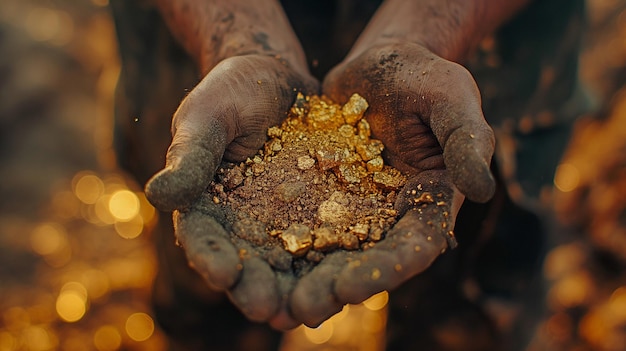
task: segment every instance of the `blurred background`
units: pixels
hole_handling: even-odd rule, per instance
[[[151,316],[148,300],[156,266],[148,235],[157,215],[135,182],[116,168],[112,145],[113,93],[119,71],[116,43],[107,0],[1,0],[0,13],[0,351],[89,350],[168,350],[167,341]],[[551,285],[547,295],[550,312],[535,337],[545,350],[626,350],[626,0],[589,0],[590,24],[581,61],[581,76],[604,106],[597,115],[582,119],[576,126],[574,138],[555,176],[554,208],[561,228],[557,246],[545,256],[544,275]],[[384,339],[386,293],[380,294],[358,306],[350,306],[317,329],[299,328],[288,335],[283,350],[380,350]]]

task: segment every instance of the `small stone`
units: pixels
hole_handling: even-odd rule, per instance
[[[326,227],[321,227],[313,230],[313,235],[314,239],[313,246],[314,249],[320,251],[328,251],[336,248],[339,244],[339,237],[336,232]]]
[[[328,223],[335,224],[339,224],[345,222],[349,215],[347,208],[343,205],[337,202],[329,200],[326,200],[319,205],[318,212],[318,216],[321,221]]]
[[[343,124],[338,130],[339,134],[345,138],[350,138],[355,136],[355,128],[352,126],[348,124]]]
[[[339,238],[340,246],[345,249],[348,250],[355,250],[359,249],[359,241],[357,237],[349,233],[343,232],[345,233],[340,234]]]
[[[369,123],[364,119],[361,119],[358,123],[357,127],[358,131],[358,136],[363,140],[369,140],[369,139],[371,135],[371,131]]]
[[[383,170],[384,162],[381,156],[377,156],[367,162],[366,165],[368,172],[380,172]]]
[[[380,155],[384,147],[382,143],[378,140],[372,140],[366,144],[357,144],[356,149],[357,152],[361,157],[366,162]]]
[[[331,130],[335,130],[344,124],[341,111],[338,105],[332,104],[328,104],[320,99],[318,104],[312,101],[310,113],[307,116],[307,121],[314,129]]]
[[[382,240],[384,232],[384,229],[380,226],[376,225],[371,227],[370,230],[368,237],[371,241],[376,242]]]
[[[369,225],[364,223],[359,223],[349,228],[350,229],[350,233],[358,238],[360,242],[367,240],[369,232]]]
[[[306,154],[305,156],[302,156],[297,159],[297,165],[298,169],[303,170],[307,170],[312,168],[315,164],[315,160]]]
[[[405,184],[406,178],[400,174],[393,174],[386,172],[375,172],[373,175],[373,182],[379,186],[385,189],[392,190],[396,190],[400,188]]]
[[[238,166],[226,171],[222,180],[223,185],[228,189],[233,189],[240,185],[244,180],[244,175],[242,171],[241,167]]]
[[[266,154],[271,155],[277,152],[282,150],[282,144],[280,140],[278,139],[273,139],[267,142],[265,149],[266,150]]]
[[[357,164],[341,164],[338,168],[338,178],[345,183],[349,183],[353,184],[360,183],[362,178],[367,177],[366,169],[361,166]]]
[[[265,167],[264,164],[260,163],[256,163],[252,164],[250,168],[251,168],[252,172],[255,176],[259,176],[261,174],[265,171]]]
[[[286,203],[292,202],[296,199],[303,194],[306,189],[306,183],[299,181],[285,181],[279,185],[275,188],[274,192],[280,200]]]
[[[321,149],[323,150],[318,150],[315,154],[319,167],[322,171],[326,171],[336,167],[340,164],[340,156],[333,151],[327,150]]]
[[[347,194],[344,193],[340,191],[334,191],[331,195],[328,200],[333,201],[345,206],[348,206],[350,201],[347,195]]]
[[[347,124],[354,125],[361,119],[364,113],[367,109],[369,105],[365,99],[356,93],[351,96],[349,100],[342,108],[342,114]]]
[[[267,132],[268,137],[273,138],[280,138],[283,132],[281,128],[277,126],[273,126],[268,129],[268,134]]]
[[[305,254],[311,247],[313,242],[312,239],[311,230],[306,225],[298,224],[292,224],[280,236],[283,242],[285,249],[295,256],[301,256]]]

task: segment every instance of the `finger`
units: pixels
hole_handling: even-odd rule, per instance
[[[390,290],[395,288],[405,281],[428,268],[447,246],[446,239],[433,228],[426,224],[416,208],[408,211],[387,235],[385,239],[372,248],[362,253],[359,258],[352,261],[337,275],[334,291],[339,301],[353,304],[360,303],[371,296],[384,290]]]
[[[184,247],[189,264],[204,278],[208,285],[217,290],[224,290],[233,286],[240,276],[242,267],[237,249],[231,243],[227,233],[215,219],[203,213],[196,211],[184,213],[176,211],[174,215],[175,231],[178,242]]]
[[[338,301],[335,296],[333,287],[337,276],[341,270],[345,265],[351,254],[344,252],[337,252],[332,254],[327,255],[322,262],[309,273],[302,277],[296,286],[291,296],[290,305],[291,312],[295,319],[301,321],[306,325],[310,327],[316,327],[336,313],[340,312],[344,304]]]
[[[278,313],[280,305],[280,296],[275,275],[268,263],[261,258],[246,250],[240,250],[243,260],[243,270],[240,279],[234,287],[227,291],[228,296],[235,306],[237,306],[248,319],[258,322],[265,322],[269,320]]]
[[[192,92],[183,102],[175,114],[173,121],[173,140],[167,152],[165,168],[153,176],[148,182],[145,189],[146,195],[153,205],[163,211],[172,211],[176,209],[184,209],[196,200],[210,182],[220,162],[226,146],[232,139],[227,122],[232,120],[232,116],[215,112],[221,109],[214,109],[205,102],[197,101],[202,98],[196,93]],[[210,116],[212,112],[220,118]]]
[[[269,320],[270,326],[277,330],[286,331],[294,328],[300,325],[302,323],[294,318],[290,310],[289,301],[290,296],[297,282],[297,278],[291,270],[283,272],[281,271],[275,271],[277,282],[281,297],[280,307],[276,315]]]
[[[459,65],[448,62],[451,67],[446,71],[447,77],[438,86],[434,83],[433,90],[437,92],[434,96],[433,106],[429,118],[429,124],[443,149],[444,163],[458,189],[472,201],[485,202],[489,200],[495,192],[495,180],[490,170],[490,162],[494,151],[495,139],[493,132],[483,117],[480,102],[480,93],[470,73]],[[456,82],[450,86],[449,82]]]

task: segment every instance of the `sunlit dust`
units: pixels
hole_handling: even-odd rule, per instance
[[[119,190],[113,194],[109,200],[109,209],[111,213],[117,220],[122,221],[129,221],[139,213],[140,205],[138,197],[132,192],[128,190]]]
[[[125,327],[127,333],[130,338],[136,341],[144,341],[151,337],[154,331],[154,323],[152,318],[145,313],[139,312],[135,313],[128,317]]]
[[[94,337],[94,345],[98,351],[113,351],[119,349],[121,345],[122,339],[120,333],[116,327],[110,325],[106,325],[101,327],[95,332]]]

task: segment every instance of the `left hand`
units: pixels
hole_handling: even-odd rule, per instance
[[[410,175],[409,180],[399,194],[396,206],[401,217],[383,240],[367,251],[353,252],[338,252],[328,255],[314,270],[299,281],[292,294],[290,308],[294,318],[310,326],[316,326],[338,311],[347,303],[360,303],[370,296],[381,291],[394,289],[407,280],[426,269],[447,247],[455,243],[452,231],[456,217],[465,196],[474,201],[487,202],[495,192],[495,182],[490,170],[490,162],[494,148],[494,134],[482,115],[479,91],[470,73],[460,65],[438,57],[420,45],[395,43],[370,48],[351,60],[345,61],[329,73],[323,84],[323,92],[332,99],[340,103],[347,101],[350,95],[355,92],[366,98],[370,105],[365,117],[370,124],[373,138],[381,140],[386,146],[384,154],[386,162]]]

